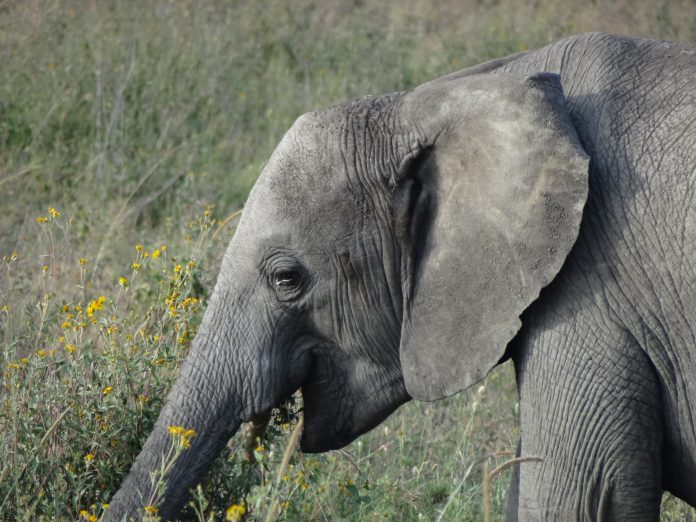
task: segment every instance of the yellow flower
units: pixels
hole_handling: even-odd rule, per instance
[[[167,246],[165,245],[161,245],[160,249],[162,252],[166,252],[167,250]]]
[[[30,362],[28,357],[24,357],[20,359],[20,363],[25,364],[23,365],[28,365],[29,363]]]
[[[190,338],[190,334],[189,330],[184,330],[179,337],[177,341],[178,343],[183,345],[187,343],[189,343],[188,342]]]
[[[75,345],[71,344],[66,344],[65,346],[65,350],[72,354],[73,353],[77,350],[76,349]]]
[[[41,358],[44,358],[46,355],[46,351],[42,349],[41,349],[37,351],[37,355]]]
[[[97,519],[96,515],[92,514],[91,514],[86,510],[82,509],[79,513],[80,517],[91,522],[95,522],[98,520]]]
[[[5,304],[0,308],[0,312],[1,311],[6,313],[9,312],[10,308],[11,307],[7,304]]]
[[[40,224],[44,224],[48,222],[48,218],[44,216],[40,216],[36,218],[35,217],[35,221]]]
[[[103,305],[106,301],[106,297],[101,295],[98,299],[91,301],[87,309],[87,313],[89,317],[93,317],[95,312],[102,309]]]
[[[119,277],[118,284],[124,288],[128,286],[128,282],[127,278],[123,277]]]
[[[59,211],[52,207],[49,207],[48,210],[49,214],[54,218],[56,218],[60,216],[61,215]]]
[[[160,249],[157,249],[153,251],[151,255],[153,259],[156,259],[160,257],[161,256],[161,252]]]
[[[158,512],[158,508],[154,506],[150,505],[144,507],[145,512],[151,515],[156,515]]]
[[[181,307],[185,308],[189,306],[195,302],[192,300],[196,298],[186,297],[181,303]]]
[[[179,444],[182,448],[186,449],[190,447],[190,440],[197,435],[196,431],[192,429],[187,429],[181,426],[170,425],[168,428],[169,433],[173,438],[178,439]]]
[[[178,274],[179,273],[180,273],[182,269],[182,265],[180,264],[176,264],[174,268],[174,272]]]
[[[90,453],[89,453],[84,456],[84,458],[85,462],[89,463],[93,461],[95,457],[94,454]]]
[[[243,516],[246,512],[246,508],[242,505],[232,504],[234,505],[229,506],[225,514],[225,520],[228,522],[237,522],[241,520]]]
[[[135,262],[131,264],[131,268],[134,270],[137,270],[141,268],[141,264],[139,263],[135,263]]]
[[[168,430],[171,435],[178,436],[182,434],[185,430],[183,427],[174,425],[169,425]]]
[[[109,504],[107,503],[103,503],[101,508],[105,510],[109,508]]]
[[[113,389],[113,387],[111,386],[107,386],[103,388],[102,392],[104,396],[108,395]]]
[[[48,265],[44,265],[42,266],[42,270],[45,274],[48,271],[49,267]]]
[[[88,263],[88,259],[84,258],[79,258],[78,261],[79,265],[86,265],[84,264]]]

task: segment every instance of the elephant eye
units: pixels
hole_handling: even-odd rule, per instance
[[[273,259],[269,264],[269,275],[268,280],[269,284],[274,290],[278,300],[285,302],[293,301],[301,296],[306,288],[308,280],[307,273],[304,267],[296,259],[283,256],[284,257]]]
[[[284,271],[277,272],[274,276],[273,283],[276,288],[285,288],[289,289],[294,288],[299,285],[300,279],[300,275],[298,272],[289,270],[282,270]]]

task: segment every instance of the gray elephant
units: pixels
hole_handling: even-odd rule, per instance
[[[108,510],[108,520],[139,514],[140,498],[149,494],[150,478],[169,442],[167,426],[174,424],[196,429],[198,435],[171,472],[159,514],[172,519],[240,423],[275,406],[299,388],[303,392],[305,423],[301,446],[308,453],[340,448],[375,426],[408,399],[437,400],[473,385],[502,360],[513,358],[518,381],[521,429],[520,455],[540,458],[517,467],[509,495],[509,520],[657,520],[663,489],[696,506],[696,186],[696,48],[594,33],[571,37],[535,51],[521,53],[442,77],[407,92],[365,98],[301,116],[281,141],[253,189],[237,231],[224,258],[218,281],[191,351],[148,440]]]

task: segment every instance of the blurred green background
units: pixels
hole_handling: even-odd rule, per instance
[[[106,501],[132,460],[161,403],[131,411],[132,416],[118,422],[138,424],[137,439],[106,455],[77,410],[72,429],[64,425],[74,413],[62,406],[58,384],[74,378],[72,391],[91,385],[98,395],[122,367],[91,357],[105,354],[103,336],[79,346],[72,373],[64,375],[44,357],[13,363],[60,338],[60,329],[48,327],[51,307],[84,306],[94,294],[118,295],[113,319],[125,330],[159,298],[155,276],[138,291],[128,292],[117,282],[133,259],[135,243],[151,249],[165,243],[183,259],[196,258],[202,270],[185,287],[203,299],[210,292],[222,253],[233,231],[234,219],[219,229],[224,220],[238,210],[274,147],[298,114],[355,97],[406,89],[443,74],[496,57],[542,46],[576,32],[600,31],[678,41],[696,41],[696,3],[692,1],[433,0],[161,1],[3,0],[0,6],[0,257],[5,257],[0,276],[0,335],[4,341],[2,364],[27,373],[3,373],[2,458],[20,459],[15,467],[1,470],[0,504],[15,518],[77,518],[80,508]],[[514,374],[508,364],[491,375],[484,387],[435,404],[407,404],[380,427],[343,451],[305,462],[298,488],[283,493],[290,503],[281,516],[289,520],[481,520],[481,464],[489,454],[514,450],[517,437]],[[108,478],[69,470],[62,483],[52,478],[72,450],[75,464],[94,452]],[[230,469],[218,464],[215,492],[207,486],[208,512],[222,513],[234,487],[224,484]],[[213,213],[216,236],[197,243],[191,231],[206,208]],[[696,520],[694,512],[667,496],[663,520]],[[504,516],[506,474],[492,485],[493,519]],[[141,365],[161,378],[162,395],[186,350],[173,357],[169,373],[157,374],[162,363]],[[46,215],[48,206],[60,210],[61,220],[49,234],[34,218]],[[109,410],[112,424],[132,397],[127,394]],[[10,385],[33,388],[28,396],[11,395]],[[55,409],[41,409],[49,395],[56,401]],[[43,445],[59,432],[49,455]],[[87,448],[70,446],[84,439]],[[358,476],[359,490],[348,482]]]
[[[579,3],[559,0],[311,1],[104,1],[6,0],[0,4],[0,185],[3,196],[0,215],[0,256],[18,248],[34,236],[33,217],[50,205],[69,211],[79,222],[80,240],[103,257],[117,258],[121,241],[146,232],[167,239],[166,221],[182,222],[197,208],[214,202],[221,216],[239,208],[269,154],[295,118],[303,112],[359,96],[406,89],[427,80],[488,59],[542,46],[571,33],[595,30],[682,41],[692,39],[696,33],[696,4],[693,0],[640,2],[596,0]],[[102,243],[107,234],[110,248],[107,253]]]

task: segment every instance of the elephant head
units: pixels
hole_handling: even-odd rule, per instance
[[[305,424],[301,447],[311,452],[340,448],[379,423],[409,398],[433,400],[458,392],[483,378],[499,361],[521,325],[519,316],[559,271],[578,234],[587,188],[587,160],[568,114],[558,76],[543,74],[527,77],[478,71],[474,74],[460,74],[436,80],[408,92],[366,98],[302,116],[284,136],[250,194],[242,220],[224,258],[219,278],[194,344],[153,431],[110,507],[111,517],[134,512],[149,492],[149,472],[158,467],[167,443],[167,425],[176,424],[197,430],[198,435],[170,473],[160,513],[172,518],[239,424],[274,406],[299,388],[303,392]]]

